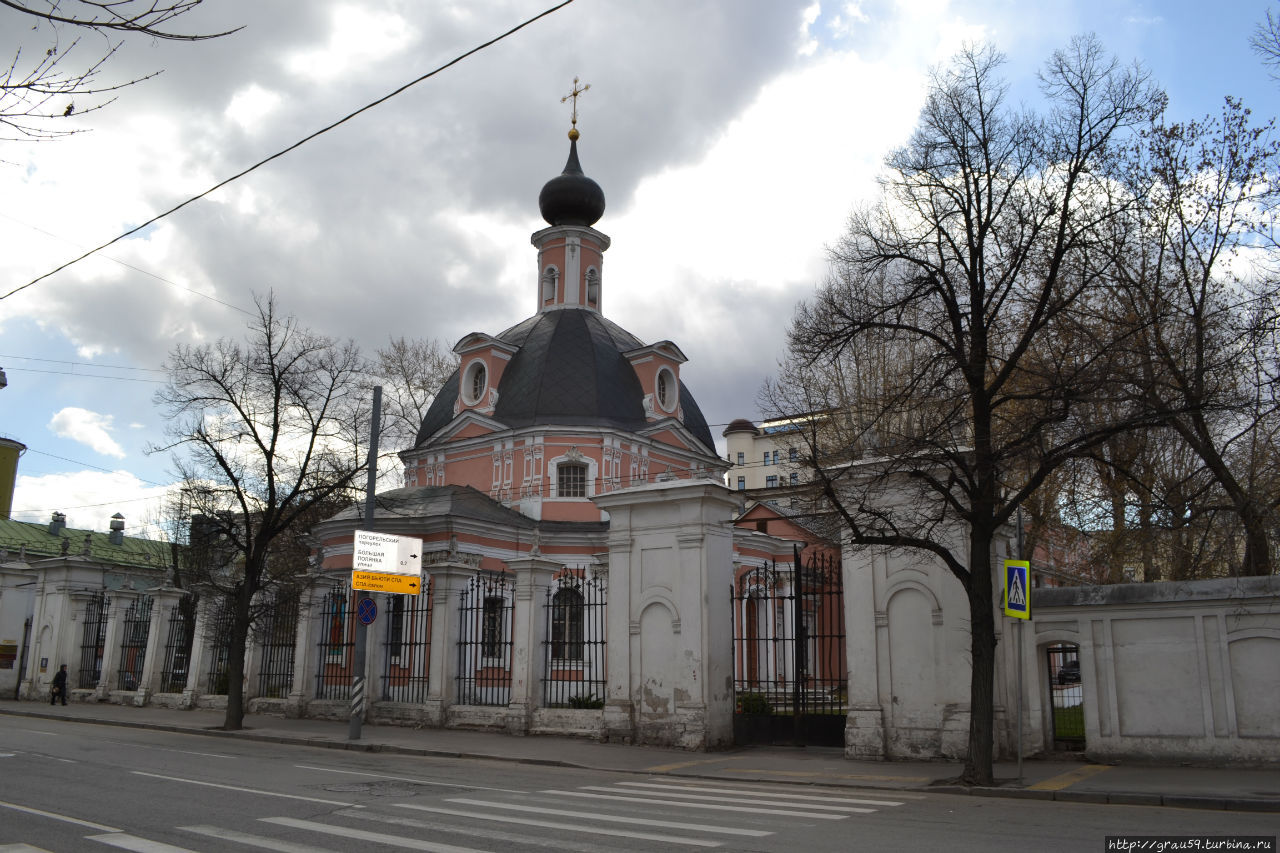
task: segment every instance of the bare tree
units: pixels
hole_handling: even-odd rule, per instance
[[[1272,122],[1254,127],[1248,110],[1238,101],[1227,97],[1222,116],[1184,124],[1153,123],[1134,150],[1128,182],[1133,197],[1141,201],[1118,219],[1109,245],[1118,278],[1119,314],[1135,325],[1134,392],[1151,410],[1170,413],[1170,424],[1211,475],[1244,529],[1241,573],[1248,575],[1269,575],[1273,565],[1269,533],[1280,498],[1270,466],[1257,464],[1270,454],[1280,410],[1277,326],[1280,319],[1273,216],[1280,198],[1280,145],[1272,137]]]
[[[961,583],[967,594],[972,668],[968,752],[962,782],[993,783],[995,618],[994,541],[1019,507],[1057,468],[1122,426],[1093,424],[1078,415],[1081,402],[1110,393],[1109,342],[1099,329],[1105,278],[1091,250],[1098,225],[1113,215],[1112,152],[1121,137],[1163,103],[1140,70],[1120,67],[1092,38],[1080,38],[1052,56],[1040,80],[1050,108],[1043,118],[1006,105],[1007,86],[997,76],[1003,57],[988,47],[969,47],[936,73],[916,130],[908,144],[889,157],[879,204],[852,215],[846,236],[832,253],[833,274],[811,303],[798,309],[789,334],[790,372],[774,387],[783,393],[774,408],[833,411],[811,435],[810,462],[816,483],[845,522],[851,546],[914,552],[940,561]]]
[[[158,72],[120,82],[108,82],[100,79],[105,65],[124,43],[114,37],[132,34],[160,40],[197,41],[225,36],[237,30],[200,34],[178,32],[171,28],[173,21],[200,5],[204,0],[0,0],[0,12],[12,19],[11,34],[26,29],[44,39],[41,46],[33,50],[14,45],[12,61],[0,73],[0,122],[7,130],[6,140],[44,140],[80,132],[66,125],[65,120],[104,108],[114,100],[117,91],[152,77]],[[99,36],[102,45],[93,53],[81,43],[85,35]]]
[[[427,412],[443,384],[458,367],[458,357],[434,340],[409,340],[402,337],[389,340],[387,348],[377,350],[372,369],[384,389],[380,445],[390,451],[412,447]]]
[[[1273,78],[1280,79],[1280,18],[1271,11],[1267,10],[1265,20],[1257,25],[1251,38],[1250,43],[1265,65],[1269,66]]]
[[[240,729],[243,719],[243,666],[246,641],[263,596],[306,571],[308,548],[300,537],[311,524],[349,504],[366,462],[356,448],[368,406],[362,410],[361,375],[364,365],[355,344],[336,341],[301,328],[293,318],[279,318],[273,298],[257,301],[258,314],[244,342],[223,339],[212,345],[176,345],[168,360],[169,381],[155,398],[168,419],[171,443],[153,450],[170,451],[198,523],[193,527],[194,555],[206,562],[194,572],[231,612],[225,728]]]

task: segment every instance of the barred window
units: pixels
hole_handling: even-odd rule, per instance
[[[584,603],[582,594],[573,588],[561,588],[552,599],[551,654],[553,660],[579,660],[583,659],[584,635]]]
[[[563,463],[557,466],[557,496],[562,497],[586,497],[586,482],[587,466],[580,464],[567,464]]]
[[[500,657],[503,653],[503,646],[505,639],[505,599],[497,596],[489,596],[484,599],[482,619],[481,652],[484,657]]]

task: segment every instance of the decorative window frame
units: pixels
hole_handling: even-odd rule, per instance
[[[679,399],[679,390],[678,381],[674,371],[666,365],[661,365],[656,372],[654,379],[654,401],[657,408],[665,414],[674,415],[678,409]],[[659,393],[665,387],[665,393]]]
[[[473,358],[464,368],[460,383],[460,396],[465,406],[472,407],[477,407],[482,405],[490,386],[490,376],[491,372],[485,358]],[[474,395],[470,392],[475,382],[475,375],[478,370],[484,370],[484,383],[479,395]]]
[[[552,500],[584,500],[599,494],[599,463],[594,459],[581,453],[576,446],[571,448],[564,454],[547,460],[546,467],[548,478],[548,497]],[[582,498],[561,498],[558,492],[559,474],[559,466],[563,463],[585,465],[587,469],[586,475],[585,494]]]
[[[554,264],[549,264],[543,270],[539,278],[539,296],[541,305],[554,304],[557,298],[558,284],[561,276],[560,271]]]

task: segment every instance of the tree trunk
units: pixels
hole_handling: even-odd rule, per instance
[[[234,609],[228,653],[227,676],[227,702],[223,729],[230,731],[240,730],[243,726],[243,718],[245,713],[244,692],[244,663],[251,618],[252,594],[250,584],[242,584],[237,590],[233,601]]]
[[[972,668],[970,702],[969,750],[961,780],[965,784],[987,786],[994,784],[994,700],[995,630],[991,562],[991,536],[975,529],[971,534],[969,561],[969,582],[966,587],[969,604]]]
[[[1271,574],[1272,570],[1269,538],[1267,534],[1265,514],[1259,510],[1255,502],[1249,501],[1241,508],[1240,517],[1245,533],[1245,542],[1244,559],[1241,574],[1247,576],[1265,576]]]

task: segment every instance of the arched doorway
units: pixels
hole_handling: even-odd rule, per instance
[[[1085,748],[1084,700],[1078,645],[1069,643],[1060,643],[1046,647],[1046,661],[1050,701],[1048,706],[1050,711],[1049,745],[1052,750],[1080,751]]]

